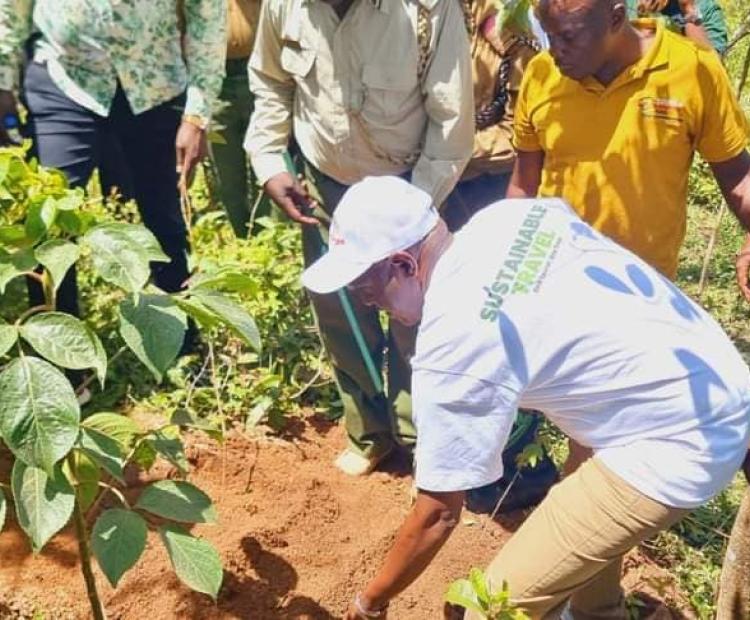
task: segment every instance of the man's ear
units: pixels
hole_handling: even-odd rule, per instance
[[[624,24],[628,21],[627,9],[625,3],[617,1],[612,5],[611,22],[612,30],[616,31],[622,28]]]
[[[417,264],[415,259],[407,252],[399,252],[391,256],[390,262],[393,267],[407,277],[416,275],[417,271]]]

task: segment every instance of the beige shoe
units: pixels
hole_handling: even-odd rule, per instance
[[[383,459],[387,456],[388,452],[372,456],[366,456],[347,448],[339,456],[334,463],[337,468],[348,475],[355,476],[363,476],[372,472]]]

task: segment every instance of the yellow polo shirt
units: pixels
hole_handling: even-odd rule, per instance
[[[679,249],[685,234],[688,173],[695,149],[709,162],[723,162],[741,153],[749,140],[746,121],[718,55],[696,45],[685,37],[666,31],[660,22],[647,19],[634,21],[636,28],[656,30],[652,45],[640,60],[623,71],[607,88],[591,77],[578,82],[561,75],[548,51],[537,56],[528,65],[521,87],[514,121],[514,145],[521,151],[545,151],[539,196],[563,196],[588,223],[640,256],[670,278],[675,277]]]

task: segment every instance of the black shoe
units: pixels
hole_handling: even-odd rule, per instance
[[[499,508],[497,514],[503,514],[535,506],[542,501],[551,487],[558,481],[559,476],[556,468],[549,456],[545,455],[535,467],[524,467],[505,498]],[[480,488],[468,491],[466,497],[466,506],[471,512],[491,514],[515,475],[516,469],[509,469],[502,478],[495,482]]]

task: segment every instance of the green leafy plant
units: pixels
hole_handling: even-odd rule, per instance
[[[468,579],[464,578],[454,581],[450,586],[445,596],[446,602],[478,613],[488,620],[528,620],[529,616],[512,604],[507,584],[503,583],[502,587],[499,591],[495,591],[483,571],[477,568],[472,568]]]
[[[151,263],[169,261],[152,234],[140,224],[105,221],[95,203],[88,201],[82,191],[69,189],[62,174],[27,161],[24,148],[0,149],[0,295],[15,277],[36,279],[44,291],[44,303],[20,312],[13,322],[0,321],[0,358],[8,358],[0,368],[0,440],[14,456],[10,484],[0,482],[0,530],[5,522],[11,496],[18,523],[27,535],[35,553],[72,520],[77,536],[83,574],[94,618],[105,617],[92,568],[92,554],[113,587],[138,560],[145,549],[148,529],[157,530],[178,577],[191,588],[216,598],[224,576],[219,555],[210,543],[187,532],[185,525],[216,522],[217,516],[210,498],[185,479],[155,482],[145,487],[135,501],[126,497],[125,469],[129,466],[149,469],[159,455],[174,465],[182,478],[189,472],[180,433],[183,427],[201,428],[190,420],[174,419],[157,429],[140,429],[131,419],[108,411],[82,417],[78,396],[96,379],[103,387],[110,362],[99,335],[82,319],[55,310],[56,292],[66,274],[79,260],[89,260],[97,276],[120,291],[119,333],[125,343],[112,358],[130,349],[159,382],[177,357],[185,337],[189,316],[203,327],[229,329],[241,342],[260,352],[260,337],[253,319],[230,294],[251,285],[241,274],[227,269],[196,276],[187,291],[169,295],[149,284]],[[64,370],[93,372],[75,391]],[[113,496],[118,507],[101,510],[103,496]],[[90,533],[86,523],[96,518]]]
[[[248,430],[263,422],[276,431],[283,431],[291,416],[305,409],[312,409],[334,418],[340,411],[337,392],[316,331],[309,302],[300,284],[301,261],[302,252],[299,229],[271,218],[259,218],[258,229],[250,239],[235,239],[224,223],[222,215],[215,211],[202,211],[200,205],[196,209],[198,217],[193,229],[196,246],[200,248],[199,269],[211,273],[225,269],[237,271],[240,265],[255,288],[239,292],[264,335],[263,351],[258,355],[251,353],[217,358],[218,374],[222,377],[224,408],[228,417],[244,422]],[[207,383],[208,373],[190,394],[171,394],[170,399],[180,396],[183,404],[190,397],[192,407],[202,416],[210,416],[216,405],[213,390]],[[224,351],[231,347],[231,343],[221,343]]]

